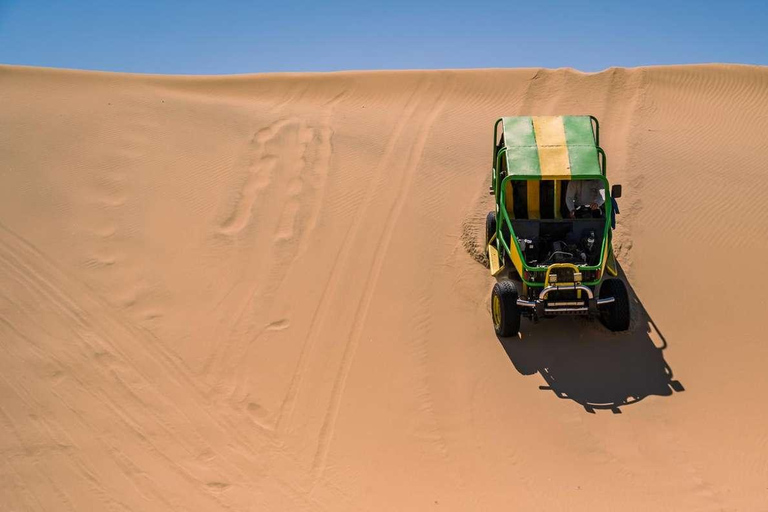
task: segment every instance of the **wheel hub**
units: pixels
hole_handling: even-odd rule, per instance
[[[501,327],[501,307],[500,300],[498,296],[494,295],[492,301],[492,313],[494,324],[497,329]]]

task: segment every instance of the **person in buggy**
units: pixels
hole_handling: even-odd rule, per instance
[[[599,218],[603,217],[603,206],[605,202],[605,191],[603,183],[599,180],[571,180],[568,184],[566,194],[566,203],[570,218]]]

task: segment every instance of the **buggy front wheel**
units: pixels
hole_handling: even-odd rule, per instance
[[[508,337],[517,335],[519,331],[521,318],[517,303],[518,295],[517,289],[512,281],[505,280],[496,283],[493,288],[491,300],[491,309],[495,332],[500,337]]]
[[[630,322],[630,306],[626,286],[622,280],[618,279],[607,279],[602,283],[599,293],[600,298],[613,297],[614,301],[601,307],[600,316],[602,322],[610,331],[625,331],[629,328]]]

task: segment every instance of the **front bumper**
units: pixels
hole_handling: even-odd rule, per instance
[[[585,315],[596,314],[600,308],[614,302],[614,298],[610,297],[595,299],[593,291],[589,287],[579,284],[565,284],[561,285],[551,285],[543,288],[536,300],[517,299],[517,307],[524,308],[523,312],[527,311],[530,315],[539,316],[576,315]],[[555,300],[548,300],[549,294],[559,291],[580,291],[586,298]]]

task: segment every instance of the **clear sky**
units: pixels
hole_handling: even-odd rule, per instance
[[[314,71],[374,69],[498,67],[572,67],[585,71],[596,71],[612,66],[722,62],[768,65],[768,0],[698,1],[621,0],[603,1],[554,0],[458,1],[274,0],[270,1],[176,0],[0,0],[0,63],[150,73],[217,74],[286,71]]]

